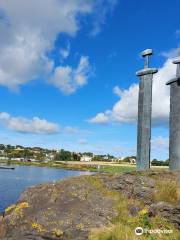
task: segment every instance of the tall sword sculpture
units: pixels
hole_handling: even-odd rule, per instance
[[[147,49],[141,53],[141,55],[145,60],[144,69],[137,72],[136,75],[141,78],[140,79],[139,90],[138,111],[138,125],[137,146],[137,170],[148,170],[150,167],[150,152],[151,130],[151,123],[152,101],[152,84],[153,74],[157,73],[158,70],[154,68],[150,68],[149,65],[149,58],[153,53],[152,49]]]
[[[172,79],[165,84],[170,85],[170,131],[169,150],[170,166],[170,170],[174,170],[179,171],[180,169],[180,49],[179,51],[178,58],[173,61],[174,64],[177,64],[176,77]]]

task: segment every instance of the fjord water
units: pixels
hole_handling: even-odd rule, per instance
[[[20,195],[27,187],[42,183],[52,182],[69,177],[76,176],[83,174],[89,174],[89,172],[76,171],[60,169],[42,167],[26,166],[17,166],[16,165],[15,170],[8,170],[0,169],[0,214],[4,211],[6,207],[16,202],[18,199]]]

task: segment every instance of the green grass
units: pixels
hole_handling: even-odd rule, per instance
[[[57,168],[71,170],[85,171],[98,172],[116,173],[125,172],[130,172],[136,169],[135,168],[134,166],[101,166],[100,169],[97,169],[97,166],[93,165],[84,165],[80,163],[81,164],[66,164],[66,162],[62,163],[61,162],[57,163],[57,161],[55,162],[50,162],[46,163],[42,162],[27,162],[11,161],[11,165],[28,166],[47,167]],[[6,163],[6,161],[1,161],[0,163]]]
[[[135,170],[135,166],[104,166],[98,170],[100,171],[98,172],[106,172],[111,173],[126,172],[130,172]]]
[[[105,188],[102,182],[98,177],[99,176],[93,175],[95,176],[88,176],[86,177],[89,183],[91,183],[95,188],[106,196],[108,196],[114,199],[115,203],[114,207],[117,212],[117,217],[112,220],[109,226],[95,229],[92,229],[89,235],[89,240],[180,240],[180,233],[175,229],[173,225],[169,223],[163,218],[158,215],[154,217],[149,217],[149,210],[147,206],[145,206],[143,202],[133,199],[128,199],[121,194],[115,191],[111,191]],[[173,234],[151,234],[147,233],[140,236],[136,236],[134,231],[136,227],[139,227],[151,229],[166,229],[173,230]],[[138,206],[140,210],[136,216],[130,216],[128,209],[128,205]]]
[[[177,183],[177,182],[172,180],[166,179],[168,180],[157,180],[156,183],[156,190],[153,197],[156,201],[160,201],[169,202],[173,204],[177,204],[180,203],[180,188]]]

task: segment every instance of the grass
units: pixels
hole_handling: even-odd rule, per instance
[[[155,200],[160,201],[168,202],[174,204],[176,204],[180,202],[180,188],[177,183],[176,181],[167,179],[168,180],[157,180],[156,183],[156,190],[153,197],[154,197]]]
[[[82,171],[101,172],[113,173],[128,172],[135,170],[135,166],[101,166],[99,170],[96,165],[93,165],[93,163],[90,165],[80,164],[82,163],[76,164],[72,164],[64,162],[65,163],[59,162],[59,164],[56,160],[56,162],[50,162],[46,163],[42,162],[27,162],[11,161],[12,166],[13,165],[24,166],[30,166],[43,167],[47,167],[63,169],[72,170]],[[6,163],[5,161],[1,161],[1,163]]]
[[[169,223],[163,218],[159,216],[149,217],[149,211],[147,205],[146,207],[142,201],[132,199],[128,199],[121,194],[115,191],[111,191],[106,189],[100,179],[96,176],[90,176],[92,177],[86,176],[88,182],[92,184],[97,190],[110,197],[114,199],[115,201],[114,207],[118,214],[118,216],[112,220],[109,226],[96,229],[92,229],[89,235],[89,240],[180,240],[180,233],[175,229],[173,225]],[[173,231],[173,234],[155,234],[145,233],[141,236],[137,236],[134,231],[136,227],[141,227],[144,229],[168,229]],[[129,214],[128,205],[136,206],[140,209],[136,216],[132,216]]]
[[[176,230],[169,224],[163,219],[159,217],[155,217],[150,220],[151,225],[150,229],[168,229],[173,230],[173,234],[143,234],[140,236],[136,236],[134,229],[138,226],[142,226],[143,228],[143,221],[137,218],[134,218],[132,224],[129,220],[129,223],[125,224],[122,222],[118,222],[106,228],[103,228],[95,229],[91,232],[89,236],[89,240],[179,240],[180,236],[177,230]]]
[[[98,172],[106,172],[111,173],[126,172],[130,172],[135,170],[135,166],[104,166],[98,170],[100,171]]]

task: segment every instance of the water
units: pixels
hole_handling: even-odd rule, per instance
[[[69,177],[76,176],[83,174],[91,174],[88,172],[76,171],[60,169],[48,168],[44,167],[24,166],[17,166],[16,165],[15,170],[4,170],[0,169],[0,213],[4,211],[6,207],[14,203],[16,203],[20,195],[27,187],[42,183],[53,182],[57,180],[62,179]]]

